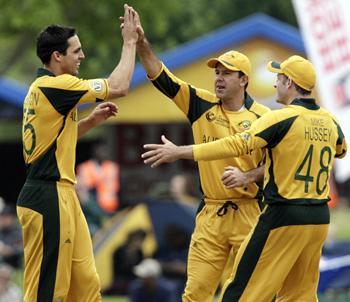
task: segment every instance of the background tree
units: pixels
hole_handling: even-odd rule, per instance
[[[35,70],[42,63],[36,58],[35,49],[36,36],[41,29],[52,23],[68,25],[76,27],[83,45],[83,49],[88,59],[81,66],[80,75],[85,78],[103,76],[109,73],[120,55],[121,39],[118,17],[123,14],[123,2],[112,0],[35,0],[15,1],[0,0],[0,75],[14,78],[24,83],[30,83],[35,76]],[[134,6],[140,13],[145,30],[156,51],[160,52],[191,40],[234,21],[258,12],[262,12],[296,26],[296,20],[291,1],[281,0],[268,0],[264,1],[256,0],[195,0],[191,1],[185,0],[170,1],[158,0],[131,0],[127,3]]]

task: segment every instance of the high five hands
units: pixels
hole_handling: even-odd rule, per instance
[[[138,41],[140,41],[144,39],[144,31],[141,24],[139,15],[136,10],[132,7],[126,4],[124,4],[124,8],[125,12],[124,16],[120,16],[119,18],[121,25],[120,23],[120,27],[123,31],[126,25],[126,24],[130,22],[129,20],[132,19],[136,27],[136,31],[138,35]]]

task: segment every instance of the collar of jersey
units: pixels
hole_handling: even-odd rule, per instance
[[[44,68],[38,68],[37,73],[37,77],[47,76],[51,76],[55,77],[55,75],[51,72],[48,70]]]
[[[304,107],[310,110],[318,110],[320,107],[316,102],[314,98],[296,98],[298,99],[294,99],[291,103],[291,105],[296,105]]]
[[[245,94],[245,98],[243,106],[247,109],[249,110],[253,104],[254,102],[254,101],[246,91]],[[221,98],[218,103],[221,105],[222,103]]]

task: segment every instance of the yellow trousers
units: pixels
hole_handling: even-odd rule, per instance
[[[27,180],[19,196],[17,204],[17,214],[22,227],[24,247],[24,259],[25,263],[24,278],[24,302],[31,302],[75,302],[79,301],[90,302],[96,302],[101,301],[99,278],[95,266],[91,240],[87,224],[81,208],[73,185],[67,183]]]
[[[257,224],[242,244],[237,254],[230,279],[226,282],[220,302],[250,302],[254,301],[265,302],[271,302],[275,296],[277,302],[317,302],[317,289],[319,277],[319,264],[322,247],[327,236],[329,221],[329,210],[327,204],[321,205],[269,205],[260,216]]]
[[[227,262],[228,257],[234,258],[241,244],[252,228],[254,226],[261,211],[257,200],[239,200],[234,202],[237,206],[236,210],[230,206],[227,207],[224,215],[218,215],[224,204],[213,203],[207,202],[196,218],[196,223],[194,231],[192,235],[189,252],[187,273],[188,277],[184,293],[182,299],[185,302],[212,302],[214,296],[219,284]]]

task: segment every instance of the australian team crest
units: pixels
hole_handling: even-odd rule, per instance
[[[251,125],[251,121],[247,120],[242,120],[244,121],[241,121],[238,125],[244,129],[244,130],[248,130],[249,129]]]
[[[206,113],[206,119],[211,122],[212,120],[213,122],[216,118],[215,114],[212,112],[210,111]]]

